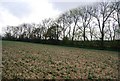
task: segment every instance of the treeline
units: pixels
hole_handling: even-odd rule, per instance
[[[53,44],[64,45],[80,47],[90,47],[104,49],[108,48],[112,49],[116,49],[120,48],[120,0],[113,2],[104,2],[94,3],[94,5],[84,6],[69,10],[59,16],[58,18],[54,19],[51,18],[42,20],[39,24],[32,23],[32,24],[25,23],[18,26],[7,26],[3,39],[10,40],[14,40],[25,41],[41,43]]]

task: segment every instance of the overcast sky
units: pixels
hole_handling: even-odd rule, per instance
[[[64,13],[63,12],[72,8],[75,8],[79,6],[92,3],[93,2],[100,1],[102,0],[0,0],[0,35],[2,32],[2,27],[4,28],[5,26],[10,25],[18,25],[22,23],[37,23],[41,21],[43,19],[51,17],[54,18],[58,16],[59,16],[60,13]]]

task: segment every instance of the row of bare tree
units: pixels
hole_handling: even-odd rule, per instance
[[[103,2],[95,3],[92,5],[79,7],[71,10],[67,11],[54,20],[50,18],[48,19],[43,20],[41,23],[37,24],[22,24],[18,26],[8,26],[5,33],[5,38],[12,39],[39,39],[44,40],[51,39],[58,40],[62,40],[65,38],[69,39],[67,40],[76,41],[74,40],[80,41],[84,41],[101,40],[102,42],[105,40],[118,40],[120,37],[120,1],[115,1],[117,2]]]

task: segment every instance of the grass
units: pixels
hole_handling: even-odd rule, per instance
[[[95,50],[91,50],[79,48],[69,47],[58,46],[41,44],[37,44],[22,42],[4,41],[2,42],[3,66],[4,66],[3,71],[3,78],[12,79],[16,78],[27,79],[45,79],[43,78],[50,79],[78,79],[76,78],[83,79],[117,79],[118,77],[118,63],[119,61],[118,56],[118,52],[107,51]]]

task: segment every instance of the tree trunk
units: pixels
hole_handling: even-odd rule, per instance
[[[83,34],[84,42],[85,40],[85,26],[84,29]]]
[[[104,21],[103,21],[101,34],[101,47],[104,48],[104,28],[105,24],[104,26]]]
[[[72,41],[73,41],[75,33],[75,29],[78,19],[79,18],[76,18],[75,23],[73,30],[73,32]]]
[[[120,28],[120,15],[118,11],[117,13],[118,22],[119,30]]]
[[[75,27],[74,25],[73,32],[72,40],[73,42],[75,31]]]
[[[56,39],[58,42],[58,25],[56,25]]]

